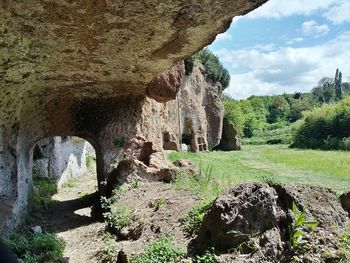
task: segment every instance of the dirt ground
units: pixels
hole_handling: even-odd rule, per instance
[[[91,208],[96,198],[95,194],[97,187],[97,181],[94,169],[92,169],[87,174],[67,183],[58,189],[58,192],[51,198],[58,202],[51,208],[47,212],[42,221],[43,230],[48,232],[55,233],[65,241],[64,259],[63,262],[75,263],[90,262],[99,262],[99,252],[104,249],[103,237],[104,237],[105,224],[91,215]]]
[[[103,252],[106,247],[104,240],[106,229],[106,224],[95,217],[91,215],[92,205],[97,199],[96,191],[98,182],[93,168],[87,174],[67,183],[58,189],[58,193],[51,197],[57,202],[53,207],[48,209],[39,222],[31,222],[31,226],[40,225],[44,231],[55,233],[65,241],[64,257],[63,262],[75,263],[102,262]],[[157,182],[148,183],[144,182],[140,182],[137,187],[132,188],[126,191],[117,203],[122,204],[134,211],[138,218],[143,220],[144,225],[141,237],[135,241],[117,241],[115,248],[117,254],[122,249],[128,256],[140,253],[148,242],[163,234],[168,233],[172,235],[176,243],[186,245],[188,241],[180,225],[179,220],[182,216],[194,206],[198,201],[191,193],[180,190],[176,190],[174,185]],[[157,211],[154,206],[161,199],[165,201]]]

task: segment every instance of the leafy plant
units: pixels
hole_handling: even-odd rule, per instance
[[[131,188],[135,189],[139,188],[139,181],[137,179],[133,179],[135,180],[132,180],[131,184]]]
[[[347,226],[347,231],[343,234],[340,237],[339,242],[339,246],[341,254],[341,261],[339,262],[350,262],[350,225]]]
[[[55,203],[55,201],[51,199],[52,195],[56,194],[57,192],[57,186],[55,182],[45,178],[34,178],[33,183],[33,193],[30,204],[31,208],[35,214],[37,212],[42,208],[47,209]]]
[[[160,198],[156,203],[154,209],[154,211],[158,211],[162,205],[163,206],[165,203],[166,205],[166,200],[164,198]]]
[[[134,212],[132,211],[124,205],[118,204],[120,205],[113,206],[109,212],[105,212],[103,215],[105,219],[105,220],[109,226],[117,230],[121,230],[124,227],[128,226],[131,222],[134,217]]]
[[[62,186],[64,188],[73,188],[75,185],[75,179],[73,178],[74,179],[70,179],[63,183]]]
[[[94,162],[95,162],[95,158],[93,156],[89,155],[87,155],[86,158],[86,166],[89,170],[90,166],[91,168]]]
[[[262,175],[261,177],[262,181],[269,185],[270,186],[272,186],[278,184],[278,183],[277,179],[275,175]]]
[[[64,248],[64,241],[53,234],[45,233],[29,233],[27,234],[18,234],[14,236],[10,239],[5,241],[7,245],[17,256],[22,262],[27,263],[50,262],[57,261],[62,257]]]
[[[288,247],[290,251],[292,251],[296,252],[296,251],[305,249],[309,241],[305,239],[305,232],[304,228],[306,227],[308,228],[312,228],[316,227],[319,223],[320,222],[312,221],[306,221],[305,218],[305,213],[303,212],[299,212],[295,203],[293,201],[292,205],[293,217],[293,221],[289,229],[289,236]]]
[[[180,223],[181,223],[185,231],[190,235],[192,235],[196,233],[199,229],[203,220],[205,214],[212,204],[212,201],[208,201],[204,202],[200,203],[202,204],[197,205],[194,207],[186,214],[180,219]]]
[[[100,201],[101,207],[102,209],[106,209],[112,204],[118,200],[129,187],[127,184],[119,184],[114,188],[112,192],[112,196],[110,198],[104,197],[106,196],[101,196]]]
[[[115,262],[116,254],[115,245],[116,247],[116,237],[111,234],[107,232],[104,238],[104,243],[105,247],[103,253],[103,257],[102,261],[105,263],[108,263]]]
[[[218,263],[217,258],[214,252],[214,251],[213,247],[212,249],[208,250],[205,251],[203,255],[199,256],[198,254],[195,258],[195,262],[198,263]]]
[[[168,235],[163,235],[149,244],[141,254],[135,257],[131,258],[130,262],[133,263],[174,263],[179,261],[187,253],[184,247],[174,244],[172,238]]]

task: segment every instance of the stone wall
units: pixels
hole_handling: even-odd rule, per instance
[[[59,186],[68,180],[82,175],[87,172],[86,159],[87,155],[94,156],[95,154],[93,148],[88,142],[80,138],[67,136],[68,137],[53,137],[39,141],[34,148],[33,159],[33,176],[48,178],[55,180]]]

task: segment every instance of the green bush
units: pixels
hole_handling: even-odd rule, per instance
[[[28,234],[18,234],[14,236],[10,239],[5,241],[7,245],[17,256],[20,259],[25,263],[32,263],[53,262],[58,261],[62,257],[64,248],[64,242],[53,234],[45,233],[30,233]]]
[[[134,212],[132,211],[124,205],[118,204],[120,205],[113,206],[109,212],[105,212],[103,215],[105,219],[105,220],[109,226],[117,230],[121,230],[122,228],[127,226],[130,224],[134,217]]]
[[[89,155],[87,155],[86,158],[86,165],[89,170],[90,166],[91,168],[92,166],[95,162],[95,158],[93,156]]]
[[[205,214],[212,204],[212,201],[201,202],[200,204],[195,206],[187,213],[180,219],[181,224],[186,232],[188,233],[186,234],[192,235],[196,233],[199,229],[203,220]]]
[[[42,209],[42,208],[47,209],[52,206],[55,202],[51,197],[55,194],[57,193],[57,186],[55,182],[51,180],[44,178],[34,178],[33,181],[33,193],[30,204],[31,208],[33,211],[35,213]]]
[[[224,89],[228,87],[230,82],[230,75],[227,69],[224,68],[219,59],[219,58],[206,48],[198,52],[189,59],[185,59],[185,66],[186,74],[189,75],[192,71],[194,65],[196,61],[202,64],[205,68],[207,76],[211,81],[221,83],[221,84],[223,88]]]
[[[350,226],[349,224],[346,228],[346,232],[340,236],[339,243],[339,245],[341,256],[342,261],[339,262],[350,262]]]
[[[303,122],[299,127],[294,137],[292,147],[301,148],[306,148],[330,150],[349,150],[350,124],[350,97],[348,97],[336,104],[329,105],[325,105],[306,114]]]
[[[214,252],[214,249],[212,249],[204,252],[204,254],[200,256],[198,254],[195,258],[195,262],[198,263],[218,263],[217,258]]]
[[[181,246],[175,245],[172,239],[169,235],[163,235],[149,244],[141,254],[133,258],[131,258],[130,262],[133,263],[172,263],[179,262],[180,259],[185,256],[186,252],[185,248]]]

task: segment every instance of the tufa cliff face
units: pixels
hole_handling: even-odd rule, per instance
[[[38,141],[44,138],[55,136],[79,136],[89,141],[96,151],[99,191],[104,194],[104,182],[112,172],[115,161],[121,150],[122,141],[128,142],[140,135],[139,124],[143,115],[143,106],[146,102],[147,85],[159,74],[212,42],[217,34],[226,30],[230,24],[232,17],[244,14],[263,4],[267,0],[222,0],[218,1],[206,0],[165,0],[132,1],[82,0],[73,1],[65,0],[50,1],[44,0],[12,1],[0,0],[0,212],[0,229],[5,235],[25,212],[32,183],[31,175],[33,148]],[[159,91],[152,92],[151,96],[158,99],[169,92]]]
[[[182,67],[177,67],[179,71],[175,73],[166,75],[168,79],[173,79],[177,76],[182,76],[176,98],[165,103],[159,103],[151,99],[147,99],[143,107],[143,114],[140,123],[140,127],[146,140],[153,142],[154,150],[179,150],[202,151],[211,150],[220,142],[224,110],[223,105],[220,99],[222,91],[221,83],[213,83],[206,78],[206,73],[202,65],[195,66],[192,72],[188,77],[184,73],[184,67],[182,63]],[[167,83],[171,85],[172,81]],[[159,85],[158,88],[163,88]]]

